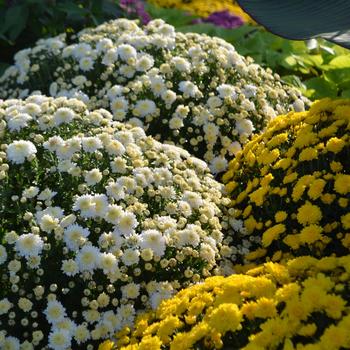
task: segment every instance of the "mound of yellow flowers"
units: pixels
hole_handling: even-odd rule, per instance
[[[259,263],[267,260],[278,261],[296,256],[310,255],[316,257],[334,255],[341,256],[348,254],[350,245],[350,100],[336,100],[324,99],[313,104],[309,112],[293,113],[275,118],[269,125],[265,133],[258,136],[245,147],[229,165],[229,170],[222,178],[232,199],[230,211],[232,226],[237,222],[244,222],[245,230],[233,238],[239,246],[245,239],[245,251],[240,262],[247,263]]]
[[[244,12],[238,4],[231,0],[220,0],[222,1],[214,0],[151,0],[150,2],[161,7],[170,8],[177,8],[198,16],[203,17],[209,16],[210,14],[215,12],[227,10],[233,14],[242,18],[246,22],[253,22],[249,16],[249,15]]]
[[[250,270],[244,275],[237,274],[229,277],[210,277],[205,282],[183,290],[171,299],[162,302],[155,312],[140,315],[137,320],[133,332],[126,328],[118,334],[116,343],[106,342],[99,348],[105,350],[117,347],[124,350],[149,350],[168,349],[172,350],[199,349],[236,349],[251,350],[264,349],[305,350],[328,349],[344,349],[350,347],[350,309],[349,299],[350,263],[350,256],[328,257],[320,259],[309,257],[300,257],[283,264],[269,262],[257,268]]]

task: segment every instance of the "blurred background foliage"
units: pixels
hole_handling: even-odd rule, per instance
[[[107,20],[122,16],[122,10],[116,1],[110,0],[21,0],[0,0],[0,70],[5,68],[12,60],[15,53],[20,50],[32,46],[39,38],[54,36],[66,31],[78,31],[89,26],[95,26]]]
[[[90,26],[95,26],[105,21],[120,17],[134,18],[138,16],[143,23],[152,18],[161,18],[176,27],[178,31],[205,33],[211,36],[218,36],[233,44],[240,54],[253,57],[257,63],[265,67],[269,67],[279,74],[287,83],[298,87],[312,100],[324,97],[350,97],[350,51],[339,46],[321,39],[313,39],[309,41],[294,41],[281,38],[268,32],[262,27],[255,24],[238,6],[234,1],[228,0],[151,0],[147,2],[140,0],[0,0],[0,74],[12,61],[13,55],[19,50],[32,46],[39,38],[54,36],[63,32],[74,32]]]

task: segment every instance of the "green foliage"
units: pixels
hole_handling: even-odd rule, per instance
[[[33,46],[36,41],[43,37],[54,36],[66,31],[77,31],[89,26],[95,26],[110,19],[120,17],[121,11],[117,0],[22,0],[12,1],[0,0],[0,74],[1,74],[16,52],[27,47]]]
[[[179,27],[183,26],[190,25],[193,20],[197,18],[198,17],[194,16],[188,14],[181,10],[174,8],[164,8],[147,3],[146,6],[146,10],[152,18],[160,18],[167,22],[167,23],[172,25],[175,27]]]

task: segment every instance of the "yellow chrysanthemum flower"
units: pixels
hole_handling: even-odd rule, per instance
[[[160,349],[171,350],[185,350],[193,348],[208,349],[219,349],[224,348],[248,350],[267,349],[300,349],[299,338],[303,338],[303,349],[312,348],[317,343],[316,349],[340,349],[348,347],[350,339],[348,330],[350,325],[350,301],[343,289],[348,289],[350,278],[350,255],[342,257],[330,257],[319,259],[308,256],[292,259],[286,264],[268,263],[247,271],[245,275],[234,274],[228,277],[210,277],[203,283],[186,288],[172,298],[165,301],[152,313],[147,315],[148,327],[144,329],[143,317],[138,318],[132,331],[128,329],[121,334],[128,335],[129,342],[120,350],[156,350]],[[178,304],[183,304],[189,306],[198,301],[201,295],[205,296],[196,321],[190,324],[184,322],[190,309],[182,308],[179,313]],[[167,324],[166,339],[157,336],[163,324]],[[226,293],[235,296],[232,300],[221,296]],[[332,344],[331,337],[337,337]],[[172,321],[176,318],[181,324]],[[141,326],[142,332],[138,331]]]
[[[239,264],[263,262],[267,260],[280,261],[302,254],[309,254],[313,256],[321,256],[335,254],[339,256],[347,253],[349,248],[349,240],[344,236],[350,228],[349,210],[350,196],[350,147],[349,126],[350,100],[341,99],[337,100],[325,99],[313,104],[308,112],[292,113],[278,117],[271,121],[265,132],[255,138],[244,146],[243,150],[230,162],[228,171],[223,177],[226,188],[230,188],[229,194],[232,200],[230,211],[235,213],[234,218],[235,222],[240,221],[244,224],[244,229],[229,238],[238,246],[244,246],[239,260],[235,254],[235,262]]]

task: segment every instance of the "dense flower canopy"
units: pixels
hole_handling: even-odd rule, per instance
[[[296,89],[285,86],[271,70],[262,68],[250,59],[240,56],[231,45],[219,38],[212,38],[205,35],[176,33],[174,28],[160,20],[155,20],[141,28],[133,21],[120,19],[83,31],[76,36],[70,37],[63,35],[53,38],[40,40],[35,47],[21,51],[15,56],[15,65],[9,68],[0,79],[0,98],[23,97],[38,90],[46,94],[78,98],[87,103],[90,108],[107,108],[117,121],[128,121],[134,125],[143,127],[149,135],[153,135],[156,139],[180,145],[194,155],[207,161],[215,174],[226,170],[228,157],[232,157],[252,135],[264,129],[267,123],[277,115],[293,110],[301,111],[307,101]]]
[[[172,298],[163,302],[155,311],[139,315],[131,332],[127,327],[118,333],[115,348],[126,350],[167,349],[176,350],[199,349],[237,349],[248,350],[267,349],[308,350],[327,349],[338,350],[350,347],[349,329],[350,325],[349,290],[350,256],[317,259],[307,256],[291,260],[285,265],[270,262],[249,271],[244,275],[237,274],[227,277],[210,277],[204,282],[183,290]],[[106,342],[99,348],[105,350],[114,348],[112,342]]]
[[[309,112],[293,113],[279,117],[270,123],[265,133],[255,138],[230,163],[228,172],[223,176],[227,192],[231,194],[232,199],[230,212],[232,225],[238,219],[240,224],[244,219],[245,233],[228,239],[236,245],[245,239],[253,242],[249,253],[244,255],[240,262],[257,262],[269,259],[276,261],[298,255],[324,256],[348,254],[350,246],[350,209],[350,101],[325,99],[313,104]]]
[[[204,162],[189,155],[187,151],[171,145],[164,145],[145,135],[143,129],[111,121],[113,116],[104,109],[89,111],[82,101],[62,97],[57,99],[36,95],[23,100],[0,101],[0,277],[1,281],[0,298],[0,349],[19,349],[20,342],[25,349],[41,348],[60,349],[89,349],[134,320],[136,310],[153,307],[182,287],[218,272],[217,262],[228,247],[222,244],[224,219],[222,209],[228,201],[222,196],[221,185],[214,180]]]

